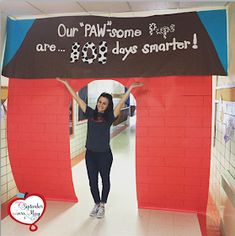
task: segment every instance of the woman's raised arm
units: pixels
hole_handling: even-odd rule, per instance
[[[120,113],[122,107],[125,102],[128,98],[128,96],[129,96],[132,89],[136,87],[140,87],[144,85],[144,84],[139,82],[136,82],[132,83],[124,95],[114,109],[114,116],[117,117]]]
[[[69,92],[76,101],[81,109],[84,113],[86,112],[86,108],[87,106],[85,102],[78,96],[80,95],[77,95],[73,89],[68,82],[68,81],[57,78],[56,78],[57,80],[65,85]]]

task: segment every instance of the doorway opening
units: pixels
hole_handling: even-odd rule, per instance
[[[137,208],[136,193],[136,173],[135,166],[136,168],[135,160],[136,154],[135,150],[136,132],[136,101],[133,95],[131,93],[122,109],[120,114],[111,127],[110,132],[111,140],[110,138],[110,143],[114,158],[110,175],[111,181],[111,189],[109,199],[112,202],[120,201],[125,201],[125,199],[133,199],[132,201],[131,207]],[[89,186],[84,159],[85,157],[85,147],[87,128],[87,121],[80,110],[78,104],[74,101],[72,101],[72,111],[73,135],[70,136],[70,152],[73,169],[72,168],[74,187],[76,192],[80,200],[89,198],[92,202],[92,198],[90,193]],[[87,105],[94,109],[96,105],[97,99],[102,92],[106,92],[112,94],[114,106],[115,107],[126,91],[125,86],[118,82],[113,80],[96,80],[89,83],[78,91],[77,92],[81,98],[85,101]],[[111,206],[115,208],[115,203]],[[98,184],[102,184],[100,180]]]

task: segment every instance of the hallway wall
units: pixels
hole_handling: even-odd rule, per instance
[[[0,184],[1,182],[1,204],[12,198],[18,191],[14,179],[11,169],[10,163],[9,160],[7,143],[6,128],[6,114],[1,111],[1,160],[0,158],[1,164],[1,179]],[[3,58],[4,44],[6,32],[6,25],[7,17],[5,13],[1,12],[0,13],[0,65],[0,71],[2,68],[2,62]],[[3,86],[7,87],[8,85],[8,79],[0,75],[1,82],[1,86]]]
[[[85,151],[85,144],[87,132],[87,122],[85,121],[78,121],[78,107],[77,103],[73,100],[73,128],[74,131],[72,135],[70,135],[70,158],[72,159],[76,157]]]
[[[229,70],[228,77],[215,77],[213,80],[213,90],[214,96],[213,103],[214,107],[213,118],[214,126],[211,163],[210,184],[210,193],[214,202],[215,202],[218,212],[221,224],[219,225],[224,236],[231,236],[235,235],[235,189],[235,136],[233,132],[229,140],[225,141],[224,137],[226,133],[226,129],[229,125],[229,120],[231,120],[235,128],[235,54],[235,3],[230,3],[228,9],[229,35]]]
[[[1,204],[12,198],[14,196],[15,196],[18,191],[15,182],[12,172],[11,167],[9,160],[8,149],[7,143],[6,116],[2,114],[1,115],[1,183]]]

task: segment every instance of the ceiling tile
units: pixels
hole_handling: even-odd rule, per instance
[[[126,12],[131,11],[131,10],[128,5],[127,2],[78,2],[89,12],[98,12],[107,13],[122,12]]]
[[[57,13],[67,13],[80,12],[84,12],[84,11],[76,1],[57,0],[56,3],[56,5],[54,1],[42,0],[29,0],[28,2],[40,9],[46,14]]]
[[[173,9],[177,9],[179,7],[179,3],[177,2],[156,2],[150,1],[152,2],[137,1],[139,2],[130,1],[129,3],[132,9],[132,11],[151,11],[158,10]]]
[[[180,2],[176,2],[168,0],[167,2],[132,0],[127,1],[121,0],[109,1],[104,0],[101,2],[93,0],[82,1],[76,0],[58,0],[54,1],[44,0],[0,0],[0,10],[10,16],[31,16],[52,14],[81,13],[87,12],[94,13],[119,13],[138,12],[142,11],[143,12],[159,11],[164,13],[164,10],[178,10],[180,9],[185,10],[193,8],[199,8],[204,7],[209,8],[220,7],[224,7],[229,2],[198,2],[193,0],[189,1]]]
[[[180,2],[180,8],[193,8],[208,7],[222,7],[226,5],[228,3],[226,2]]]
[[[26,15],[41,14],[40,10],[34,8],[28,4],[24,1],[20,1],[12,0],[10,1],[1,1],[0,3],[0,7],[1,11],[5,12],[8,16],[21,15]]]

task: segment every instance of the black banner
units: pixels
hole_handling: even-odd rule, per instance
[[[14,41],[14,33],[9,33],[3,70],[3,75],[8,77],[23,78],[53,78],[57,77],[66,78],[92,78],[137,77],[163,76],[174,75],[227,75],[225,70],[210,36],[196,12],[165,15],[159,15],[147,17],[122,18],[91,16],[72,16],[38,19],[34,20],[28,29],[21,43],[13,54],[10,42]],[[19,31],[14,24],[14,22],[10,22],[9,31],[13,28]]]

